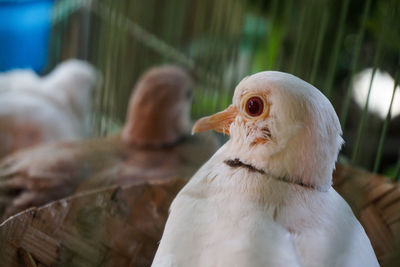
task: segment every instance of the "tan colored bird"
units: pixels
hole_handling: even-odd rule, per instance
[[[38,77],[32,70],[15,70],[0,74],[0,158],[17,150],[39,144],[65,140],[66,141],[78,140],[87,137],[89,133],[89,116],[91,108],[91,95],[99,76],[94,68],[86,62],[78,60],[67,60],[59,65],[48,75],[42,78]]]
[[[179,193],[172,203],[168,220],[153,263],[154,267],[190,267],[245,266],[249,267],[278,266],[331,266],[379,266],[368,237],[346,202],[332,187],[332,173],[339,150],[343,142],[339,120],[329,100],[317,88],[294,76],[283,72],[265,71],[244,78],[236,87],[232,104],[226,110],[198,121],[193,128],[194,133],[213,129],[230,135],[230,140],[215,153],[199,170]]]
[[[213,136],[190,136],[191,125],[190,112],[193,82],[187,73],[179,67],[171,66],[162,66],[150,70],[139,80],[132,94],[129,105],[126,122],[120,134],[111,137],[75,142],[64,142],[47,145],[21,151],[3,160],[0,164],[0,175],[1,211],[3,219],[31,206],[38,206],[46,203],[72,194],[77,190],[89,190],[94,188],[111,184],[123,184],[144,179],[161,179],[175,176],[182,177],[190,177],[194,172],[217,148],[218,144]]]

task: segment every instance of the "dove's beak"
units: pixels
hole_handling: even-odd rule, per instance
[[[214,130],[229,135],[229,129],[231,124],[235,119],[238,113],[236,108],[232,105],[231,104],[228,108],[223,111],[217,113],[213,115],[199,119],[194,125],[192,129],[192,134],[197,133],[204,132],[210,130]]]

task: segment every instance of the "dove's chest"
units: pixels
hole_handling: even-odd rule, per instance
[[[181,196],[180,200],[186,203],[185,207],[174,206],[178,209],[172,212],[169,219],[169,233],[165,232],[166,246],[175,246],[168,249],[176,257],[176,261],[184,264],[176,266],[298,266],[287,264],[295,261],[294,253],[286,253],[293,250],[293,246],[289,232],[273,220],[273,210],[265,209],[247,200],[240,198],[228,197],[222,193],[197,201],[190,196]],[[229,200],[230,206],[225,202]],[[224,197],[225,201],[220,201]]]
[[[238,188],[233,181],[237,179],[259,179],[255,177],[246,177],[246,172],[236,172],[229,176],[230,180],[222,184],[213,184],[213,182],[219,183],[226,178],[218,176],[224,174],[223,169],[219,169],[220,173],[209,174],[211,180],[209,184],[195,185],[184,189],[175,200],[171,208],[171,213],[169,217],[160,250],[172,252],[175,256],[177,262],[186,263],[181,266],[298,266],[287,264],[295,261],[294,253],[286,253],[293,250],[290,233],[283,227],[274,221],[275,205],[266,204],[244,187]]]

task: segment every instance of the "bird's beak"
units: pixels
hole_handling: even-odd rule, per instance
[[[197,133],[204,132],[209,130],[213,130],[229,135],[229,129],[231,124],[235,119],[238,113],[236,108],[232,105],[231,104],[228,108],[223,111],[217,113],[213,115],[199,119],[194,125],[192,129],[192,134]]]

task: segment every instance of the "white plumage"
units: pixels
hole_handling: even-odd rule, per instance
[[[312,266],[379,266],[367,235],[347,204],[331,186],[332,174],[337,156],[342,143],[340,123],[330,102],[313,86],[292,75],[280,72],[266,71],[244,78],[236,88],[232,105],[224,111],[198,121],[193,128],[194,132],[215,129],[230,135],[230,140],[206,163],[199,170],[177,196],[171,205],[170,214],[152,266]],[[261,106],[260,115],[255,108]]]
[[[30,146],[40,143],[45,143],[60,140],[76,140],[87,136],[89,131],[89,116],[91,108],[91,94],[98,78],[97,71],[90,65],[80,60],[68,60],[60,65],[48,75],[43,78],[38,77],[32,70],[16,70],[0,74],[0,158],[5,155],[21,148]]]

